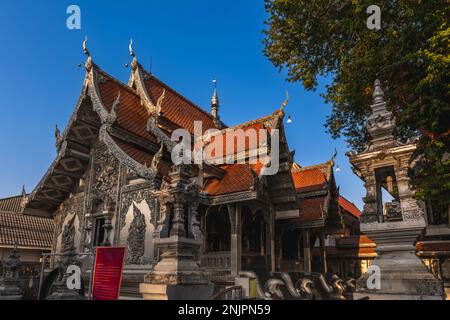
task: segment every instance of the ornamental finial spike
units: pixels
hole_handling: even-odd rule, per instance
[[[375,104],[384,102],[384,93],[381,87],[381,83],[379,79],[376,79],[374,83],[373,102]]]
[[[289,95],[287,90],[286,93],[286,97],[282,104],[280,108],[280,110],[284,110],[284,109],[287,105],[289,101]]]
[[[331,158],[331,163],[334,165],[338,152],[336,148],[334,149],[334,153]]]
[[[58,152],[61,146],[62,142],[62,139],[63,141],[61,134],[61,133],[57,125],[55,127],[55,145]]]
[[[87,47],[87,45],[88,37],[86,36],[84,41],[82,45],[84,54],[88,57],[86,62],[85,63],[85,68],[87,72],[91,72],[90,71],[92,68],[93,64],[91,56],[89,51]]]
[[[133,41],[131,37],[130,39],[129,47],[129,51],[130,57],[131,55],[134,59],[135,55],[135,54],[132,47],[133,43]]]
[[[88,38],[89,37],[85,36],[85,40],[83,42],[82,46],[84,54],[88,56],[89,57],[90,57],[90,53],[87,47],[87,44]]]
[[[212,95],[211,104],[213,106],[218,106],[219,104],[219,100],[217,92],[217,80],[215,79],[212,81],[214,85],[213,97]]]
[[[213,119],[216,128],[221,129],[222,126],[220,121],[219,110],[219,100],[217,92],[217,81],[215,78],[213,81],[214,86],[214,90],[213,95],[211,99],[211,113],[210,113]]]

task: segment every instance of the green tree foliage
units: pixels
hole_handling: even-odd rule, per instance
[[[431,199],[435,203],[448,203],[450,198],[450,105],[449,96],[450,86],[449,21],[450,5],[444,0],[265,0],[266,10],[269,15],[265,32],[265,54],[276,67],[287,70],[288,81],[301,82],[307,90],[316,90],[319,76],[332,76],[333,80],[322,97],[332,105],[332,112],[326,123],[327,129],[335,139],[343,135],[353,150],[361,151],[368,142],[368,135],[364,124],[369,114],[374,80],[378,78],[382,81],[388,106],[397,118],[397,134],[400,140],[419,135],[418,152],[422,158],[414,173],[413,183],[419,197]],[[366,11],[369,6],[375,4],[381,8],[381,30],[369,30],[366,23],[370,15]]]

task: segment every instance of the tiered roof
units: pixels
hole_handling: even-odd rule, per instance
[[[81,95],[69,123],[60,139],[57,157],[31,195],[26,208],[38,214],[50,215],[69,195],[78,181],[87,171],[91,148],[97,139],[101,140],[119,161],[137,175],[148,180],[158,175],[169,181],[168,173],[170,169],[170,153],[175,143],[169,138],[173,129],[184,128],[194,135],[194,121],[202,121],[202,130],[217,129],[212,115],[205,111],[144,69],[138,62],[133,52],[132,71],[128,84],[122,83],[99,68],[89,55],[86,64],[86,73]],[[322,209],[327,207],[327,192],[332,172],[332,162],[303,168],[293,164],[293,160],[285,139],[283,121],[286,100],[279,109],[270,115],[229,128],[223,123],[210,140],[201,142],[205,145],[217,139],[223,139],[224,160],[231,157],[244,163],[223,164],[225,161],[210,165],[206,164],[199,170],[204,176],[203,195],[213,197],[245,192],[253,194],[244,196],[246,200],[258,197],[262,185],[266,186],[277,210],[291,210],[298,207],[298,196],[304,198],[301,204],[301,218],[309,221],[322,219]],[[260,129],[265,129],[270,133],[274,129],[280,129],[280,168],[275,176],[258,177],[264,168],[262,159],[255,163],[248,160],[259,153],[267,143],[268,138],[260,136]],[[243,148],[238,150],[238,144],[234,143],[235,149],[230,151],[227,147],[230,130],[241,130],[245,135],[251,129],[255,130],[258,138],[258,144],[254,147],[250,146],[247,139]],[[163,154],[154,161],[153,157],[160,149]]]
[[[194,134],[194,121],[201,121],[203,130],[204,132],[208,129],[216,128],[213,119],[211,115],[182,95],[153,75],[143,70],[145,75],[144,84],[148,94],[148,96],[153,103],[156,104],[158,99],[162,95],[165,89],[165,97],[164,102],[161,106],[161,115],[172,123],[177,127],[186,129],[192,134]]]
[[[83,84],[82,93],[68,125],[58,142],[58,155],[31,195],[26,207],[29,213],[49,215],[69,196],[79,179],[83,177],[88,167],[90,150],[93,144],[98,138],[105,143],[111,153],[124,165],[143,178],[150,179],[158,174],[167,180],[170,167],[169,153],[174,144],[170,139],[171,132],[177,128],[187,129],[190,133],[194,134],[194,121],[201,121],[203,130],[217,129],[212,116],[150,73],[143,69],[134,56],[132,64],[132,72],[128,85],[120,82],[99,68],[89,55],[86,64],[86,76]],[[213,196],[245,191],[252,191],[255,184],[255,175],[259,174],[262,168],[262,163],[248,164],[249,151],[247,147],[244,151],[245,164],[219,165],[205,165],[202,170],[207,174],[203,191],[205,195]],[[273,114],[232,128],[245,130],[249,129],[278,128],[282,123],[283,111],[279,110]],[[165,147],[162,159],[158,161],[155,169],[153,155],[161,148],[161,143]],[[219,135],[226,134],[227,127],[222,123]],[[293,201],[291,195],[288,201]]]

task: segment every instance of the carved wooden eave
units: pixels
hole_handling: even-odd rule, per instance
[[[88,106],[90,104],[88,95],[89,79],[88,73],[86,73],[81,92],[73,113],[60,139],[58,146],[58,154],[31,194],[27,203],[24,209],[25,213],[47,216],[51,214],[68,195],[75,185],[84,174],[89,160],[89,155],[90,145],[93,139],[97,137],[98,125],[98,117],[90,112]]]
[[[89,160],[89,155],[70,148],[68,141],[64,141],[61,146],[57,156],[41,180],[37,185],[31,194],[23,212],[32,214],[45,215],[51,214],[70,193],[74,186],[84,174]]]

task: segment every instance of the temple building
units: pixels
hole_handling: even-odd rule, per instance
[[[375,257],[375,243],[360,233],[359,220],[361,213],[355,205],[340,195],[334,176],[334,157],[322,164],[304,167],[295,162],[284,132],[284,110],[287,100],[271,114],[231,127],[221,121],[218,91],[215,82],[210,112],[205,111],[142,67],[135,56],[130,44],[131,74],[127,84],[115,79],[94,63],[84,42],[86,73],[78,101],[64,132],[55,131],[57,155],[45,174],[21,207],[21,215],[51,218],[55,224],[50,251],[63,254],[67,247],[75,246],[79,253],[94,251],[97,246],[125,246],[127,250],[121,293],[122,297],[170,298],[168,286],[194,286],[211,295],[210,285],[214,283],[214,291],[232,284],[241,271],[251,270],[263,281],[268,278],[271,271],[336,273],[344,278],[357,277],[365,271]],[[173,155],[178,145],[171,137],[179,129],[185,129],[192,138],[197,134],[196,120],[201,122],[200,134],[207,137],[202,140],[193,140],[194,151],[198,143],[207,148],[223,137],[224,152],[219,156],[216,149],[208,155],[210,161],[174,164]],[[276,148],[278,152],[278,170],[272,174],[263,174],[276,164],[274,159],[266,156]],[[242,132],[246,139],[240,147],[234,144],[236,137],[229,138],[228,132]],[[254,131],[258,139],[256,146],[247,139]],[[156,292],[161,284],[168,287],[162,292]],[[260,135],[264,130],[270,133],[269,139]],[[218,162],[220,156],[233,162]],[[188,293],[179,291],[178,298]],[[225,148],[231,141],[234,148]],[[181,148],[180,157],[187,156]]]

